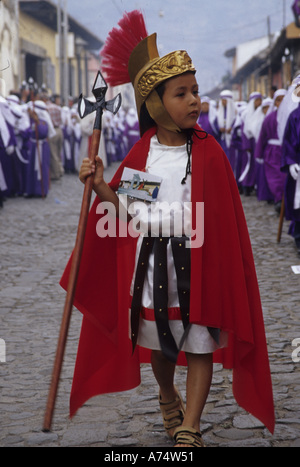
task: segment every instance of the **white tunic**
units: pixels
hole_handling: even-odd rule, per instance
[[[156,232],[164,219],[165,230],[170,228],[171,232],[177,229],[176,236],[190,235],[191,221],[191,210],[189,209],[191,200],[191,176],[187,177],[186,184],[182,185],[181,181],[185,175],[187,159],[186,145],[178,147],[160,145],[155,134],[151,139],[149,152],[146,165],[146,172],[161,177],[162,181],[156,203],[152,203],[148,210],[151,217],[151,233]],[[224,337],[221,333],[220,347],[216,342],[211,336],[206,327],[193,324],[183,345],[182,350],[193,353],[209,353],[226,344]],[[155,322],[140,318],[140,323],[138,339],[138,345],[155,350],[160,350],[159,338]],[[177,281],[170,241],[167,247],[169,308],[179,308],[179,302],[177,290]],[[153,288],[154,254],[150,254],[148,269],[144,284],[142,302],[142,306],[147,309],[154,309]],[[169,320],[170,329],[178,346],[184,331],[182,320]],[[183,213],[183,222],[179,224],[183,231],[178,235],[178,223],[173,225],[173,214],[167,207],[171,204],[177,208],[178,212]],[[140,225],[145,227],[145,234],[148,230],[148,217],[144,210],[144,215]],[[143,235],[140,235],[137,245],[136,256],[136,266],[138,261]],[[131,289],[132,295],[135,276],[134,273]]]

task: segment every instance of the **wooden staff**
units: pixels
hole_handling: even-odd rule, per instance
[[[44,420],[43,431],[46,432],[50,431],[52,422],[56,398],[62,366],[70,321],[80,264],[86,229],[91,198],[94,176],[88,177],[85,184],[75,246],[74,248],[70,273],[63,315],[55,358],[51,382]],[[94,162],[99,150],[101,134],[102,113],[104,108],[116,114],[119,109],[121,104],[121,98],[120,94],[113,100],[105,102],[105,96],[107,89],[107,85],[100,72],[98,72],[93,89],[93,93],[96,99],[95,104],[89,101],[80,96],[78,106],[79,116],[83,118],[92,112],[96,111],[96,115],[91,144],[89,150],[89,159]]]

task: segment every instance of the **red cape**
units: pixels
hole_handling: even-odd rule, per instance
[[[273,433],[275,422],[272,387],[261,303],[251,245],[240,197],[232,171],[225,154],[213,137],[201,140],[195,137],[192,152],[192,202],[204,202],[204,243],[202,248],[191,248],[191,300],[190,321],[194,323],[223,329],[229,333],[229,346],[214,353],[214,362],[222,363],[224,368],[233,369],[233,393],[238,404],[257,418]],[[130,236],[124,237],[121,230],[116,237],[99,238],[96,232],[96,224],[102,216],[95,211],[100,201],[97,197],[90,212],[78,279],[74,306],[83,313],[83,321],[70,400],[70,413],[71,417],[90,398],[99,394],[128,390],[140,384],[140,363],[150,363],[150,350],[137,347],[133,355],[128,328],[128,310],[130,303],[129,291],[134,267],[136,240]],[[117,190],[124,166],[144,171],[149,148],[150,140],[157,129],[152,129],[146,132],[130,152],[117,171],[110,184],[113,189]],[[66,290],[71,265],[72,255],[61,280],[61,284]],[[185,356],[181,352],[177,364],[186,365]]]

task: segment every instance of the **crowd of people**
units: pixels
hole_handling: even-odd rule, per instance
[[[298,254],[300,253],[300,114],[297,90],[300,85],[300,73],[295,78],[289,89],[272,89],[270,98],[258,92],[251,93],[248,102],[234,100],[231,90],[222,90],[218,103],[206,96],[201,98],[201,112],[198,123],[205,131],[214,136],[224,150],[230,162],[240,193],[246,196],[255,195],[259,201],[265,201],[273,205],[279,215],[284,202],[285,217],[290,223],[289,233],[294,237]],[[70,99],[68,106],[62,106],[59,95],[50,96],[46,90],[33,94],[24,86],[19,92],[12,92],[5,98],[0,95],[0,208],[7,198],[19,196],[30,197],[46,197],[52,181],[60,179],[65,173],[77,173],[83,158],[87,156],[89,140],[93,130],[94,115],[81,120],[78,114],[77,103]],[[113,162],[122,161],[130,149],[140,137],[138,119],[134,108],[125,111],[121,109],[116,116],[104,110],[100,153],[106,167]]]
[[[5,98],[0,95],[0,207],[3,207],[5,199],[20,196],[29,197],[47,197],[52,181],[59,180],[64,174],[73,173],[78,173],[82,159],[88,155],[89,140],[92,134],[95,114],[80,120],[76,102],[70,98],[67,106],[61,104],[60,95],[51,95],[45,90],[33,93],[24,85],[19,92],[12,92]],[[116,161],[121,161],[140,136],[136,112],[133,108],[125,112],[122,108],[116,116],[104,110],[102,127],[101,154],[106,167]]]
[[[248,102],[234,100],[233,93],[229,90],[221,91],[219,103],[205,96],[201,100],[201,111],[199,123],[204,130],[215,137],[224,150],[230,162],[240,193],[245,196],[256,196],[258,200],[273,204],[275,211],[279,214],[284,211],[286,220],[290,221],[289,234],[293,236],[298,254],[300,255],[300,105],[300,97],[297,93],[300,85],[300,75],[298,73],[289,89],[277,89],[273,87],[269,96],[264,96],[259,92],[254,92],[250,94]]]

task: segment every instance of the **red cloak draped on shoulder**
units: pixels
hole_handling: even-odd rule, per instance
[[[206,139],[193,138],[192,159],[192,184],[193,226],[195,230],[195,202],[204,202],[204,242],[202,248],[191,248],[191,299],[190,322],[222,329],[229,333],[229,347],[214,352],[214,362],[223,364],[224,368],[233,370],[233,393],[238,404],[262,422],[273,434],[275,422],[272,387],[261,303],[251,245],[240,197],[232,171],[225,154],[214,138],[208,135]],[[90,211],[74,302],[74,306],[84,314],[70,399],[70,417],[90,398],[99,394],[117,392],[134,388],[140,384],[140,363],[150,363],[150,350],[137,347],[133,355],[128,327],[129,323],[128,311],[130,303],[129,291],[135,264],[136,239],[128,235],[124,237],[124,226],[112,237],[98,238],[96,226],[101,217],[97,210],[100,200],[96,198]],[[156,127],[145,133],[121,164],[110,184],[113,190],[117,190],[124,167],[144,170],[148,154],[151,137],[156,133]],[[72,255],[61,279],[62,288],[67,288]],[[186,365],[185,356],[181,352],[177,364]]]

